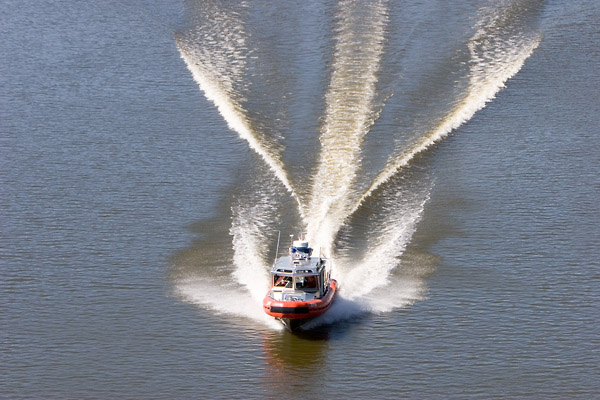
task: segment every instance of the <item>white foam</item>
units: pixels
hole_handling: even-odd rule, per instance
[[[265,256],[268,251],[267,243],[265,239],[267,235],[266,231],[269,225],[268,216],[272,214],[268,210],[268,204],[264,203],[251,205],[238,205],[234,210],[230,232],[233,239],[234,261],[234,267],[232,274],[240,284],[244,285],[255,300],[261,303],[269,286],[269,265],[265,263]]]
[[[328,311],[312,320],[302,326],[302,329],[310,330],[323,325],[330,325],[338,321],[348,320],[364,314],[372,312],[371,307],[365,302],[361,302],[361,300],[351,300],[343,297],[342,295],[338,294],[335,300]]]
[[[252,131],[242,106],[228,95],[226,90],[223,89],[221,82],[203,66],[199,62],[195,62],[179,47],[181,55],[191,73],[208,100],[214,103],[220,113],[228,125],[229,128],[238,133],[241,138],[247,141],[251,149],[255,151],[266,163],[290,193],[294,194],[294,191],[285,172],[283,165],[276,154],[257,139],[256,135]]]
[[[354,180],[361,164],[360,155],[362,142],[374,121],[374,101],[381,57],[383,53],[384,35],[387,22],[387,10],[383,1],[368,3],[357,3],[350,1],[342,1],[339,6],[337,34],[330,84],[326,97],[326,109],[325,120],[321,133],[321,152],[317,171],[314,177],[311,201],[307,213],[307,236],[313,245],[330,253],[333,238],[348,214],[347,210]],[[360,7],[361,13],[356,13],[356,7]]]
[[[429,133],[407,150],[391,158],[384,168],[354,206],[352,212],[358,209],[364,200],[405,166],[417,155],[448,135],[454,130],[472,118],[476,112],[485,107],[505,85],[506,81],[517,73],[538,45],[541,39],[538,35],[516,39],[512,38],[504,41],[497,40],[485,40],[485,35],[490,35],[493,30],[493,20],[492,25],[484,28],[480,26],[468,44],[471,56],[470,79],[469,87],[465,98]],[[492,47],[483,46],[478,47],[474,44],[480,41],[488,44]],[[507,47],[497,47],[503,44]]]
[[[225,282],[217,283],[213,277],[195,277],[177,281],[175,286],[176,294],[185,301],[211,310],[219,314],[232,315],[238,317],[248,318],[261,323],[270,328],[277,329],[281,329],[281,325],[262,311],[262,301],[257,301],[245,288],[234,282],[224,283]]]
[[[246,68],[246,59],[251,50],[247,48],[243,22],[237,14],[224,12],[217,7],[211,7],[210,14],[204,17],[211,23],[201,26],[200,38],[192,38],[193,43],[187,43],[186,36],[180,36],[176,38],[176,44],[181,56],[199,87],[204,93],[206,98],[214,104],[230,129],[236,132],[240,138],[246,141],[251,149],[259,155],[300,205],[300,201],[294,191],[285,171],[279,152],[275,150],[274,146],[260,139],[252,128],[246,112],[242,106],[240,93],[235,91],[235,84],[242,88]]]
[[[341,264],[336,270],[345,296],[351,299],[368,295],[378,288],[389,284],[389,276],[391,272],[398,264],[398,258],[402,255],[416,228],[416,224],[421,217],[425,204],[429,198],[429,187],[420,193],[414,193],[411,199],[397,198],[389,201],[387,206],[388,214],[384,223],[374,232],[370,232],[371,242],[365,255],[361,260],[340,260],[336,263]]]

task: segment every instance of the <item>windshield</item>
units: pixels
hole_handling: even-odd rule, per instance
[[[288,276],[282,276],[274,275],[274,286],[277,287],[282,287],[291,288],[292,286],[292,277]]]
[[[317,277],[315,276],[296,276],[295,279],[295,287],[299,289],[315,289],[318,287],[317,282]]]
[[[318,277],[313,275],[305,276],[294,276],[296,277],[273,274],[273,286],[279,288],[291,288],[304,290],[307,289],[318,289]]]

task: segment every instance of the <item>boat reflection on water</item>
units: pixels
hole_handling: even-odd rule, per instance
[[[328,341],[329,337],[328,332],[320,332],[316,335],[312,336],[307,332],[290,334],[289,332],[274,331],[265,333],[263,340],[263,347],[267,363],[269,365],[277,367],[292,367],[299,368],[312,366],[316,362],[322,361],[322,351],[328,347]]]
[[[263,393],[265,398],[316,398],[321,397],[324,382],[323,377],[331,366],[331,350],[332,342],[343,340],[357,325],[357,321],[362,319],[364,315],[355,319],[338,321],[333,324],[322,324],[309,329],[304,329],[291,332],[285,329],[265,331],[262,332],[262,345],[264,353]]]
[[[321,381],[321,377],[327,367],[326,356],[329,345],[327,332],[321,333],[311,339],[306,332],[301,334],[297,332],[293,334],[286,331],[271,331],[264,334],[262,342],[265,360],[264,365],[264,375],[262,379],[264,383],[264,398],[280,398],[282,394],[290,394],[290,390],[297,388],[302,391],[302,398],[309,398],[313,395],[317,397],[317,392],[311,382]]]

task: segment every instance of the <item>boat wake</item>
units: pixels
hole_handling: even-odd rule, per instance
[[[176,35],[177,48],[205,97],[213,103],[231,130],[235,131],[259,157],[263,164],[251,167],[258,180],[231,200],[229,231],[215,236],[223,243],[230,243],[219,260],[209,264],[204,257],[191,256],[174,262],[175,291],[183,300],[223,313],[247,317],[271,327],[280,327],[262,311],[261,301],[269,285],[269,266],[275,255],[273,251],[277,230],[285,226],[284,234],[296,233],[301,226],[313,246],[334,261],[332,275],[340,284],[339,297],[329,311],[308,324],[313,327],[371,312],[388,312],[424,298],[426,291],[425,277],[433,267],[403,258],[431,195],[435,179],[423,168],[412,168],[415,158],[468,121],[491,100],[522,67],[541,40],[534,23],[537,7],[525,1],[508,1],[479,9],[471,35],[457,44],[457,54],[466,53],[466,59],[455,61],[458,74],[466,63],[463,88],[446,105],[445,111],[415,129],[403,145],[390,147],[384,166],[378,172],[366,171],[365,143],[384,109],[394,110],[383,93],[395,91],[394,82],[383,83],[380,78],[385,73],[383,59],[388,45],[391,20],[387,1],[363,2],[343,0],[335,8],[329,85],[324,94],[325,106],[319,133],[320,151],[316,164],[309,167],[310,194],[301,196],[289,176],[283,158],[285,139],[271,133],[256,131],[251,121],[258,119],[244,105],[253,91],[244,82],[253,79],[246,62],[260,43],[253,43],[244,32],[244,11],[224,10],[218,5],[203,6],[194,12],[205,17],[188,31]],[[388,135],[408,136],[388,127]],[[198,248],[211,247],[205,242],[199,241]]]
[[[387,21],[387,10],[383,1],[369,3],[362,5],[352,1],[345,1],[340,4],[336,40],[330,85],[326,95],[326,110],[325,121],[320,135],[321,149],[317,170],[314,176],[312,195],[308,208],[306,224],[308,240],[325,249],[328,253],[332,251],[333,240],[345,217],[349,214],[348,203],[353,196],[353,183],[361,165],[360,155],[362,143],[377,115],[376,109],[382,105],[375,104],[377,78],[384,45],[384,34]]]
[[[267,140],[254,129],[243,105],[243,97],[236,95],[240,92],[235,87],[243,86],[242,82],[246,71],[246,60],[249,52],[245,44],[245,38],[242,21],[234,15],[223,12],[219,12],[219,8],[211,8],[211,12],[206,17],[212,23],[202,25],[175,36],[177,47],[191,74],[208,100],[214,104],[230,129],[238,133],[239,137],[247,142],[250,148],[260,156],[295,199],[297,197],[287,176],[284,165],[281,161],[281,151],[274,143]]]

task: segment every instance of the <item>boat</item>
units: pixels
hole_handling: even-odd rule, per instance
[[[309,242],[303,239],[294,240],[291,235],[292,243],[288,250],[288,255],[276,259],[270,271],[271,279],[271,287],[263,299],[263,307],[265,312],[283,323],[283,325],[291,331],[295,331],[310,320],[324,313],[331,307],[338,288],[336,279],[330,279],[330,264],[328,259],[322,256],[313,256],[313,249],[309,247]]]

